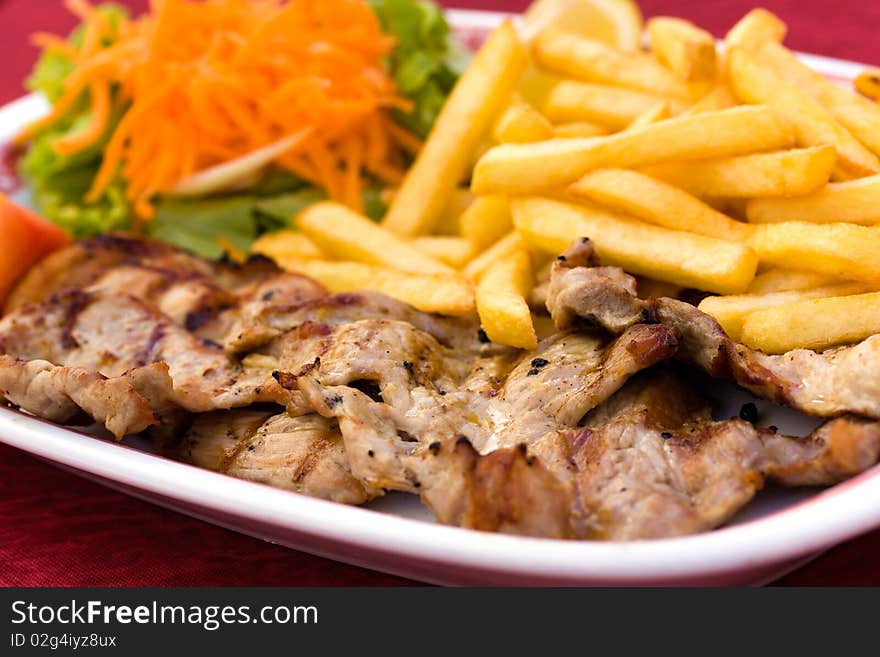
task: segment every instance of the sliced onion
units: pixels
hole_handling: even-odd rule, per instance
[[[240,189],[252,184],[257,180],[261,170],[275,159],[294,148],[307,138],[312,132],[312,128],[307,128],[233,160],[216,165],[198,172],[180,181],[167,193],[174,196],[185,197],[201,196],[219,192]]]

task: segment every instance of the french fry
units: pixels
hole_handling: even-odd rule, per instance
[[[473,281],[478,281],[487,269],[495,262],[506,257],[519,250],[523,250],[528,247],[520,235],[516,231],[512,231],[499,240],[493,245],[478,256],[464,267],[462,274],[467,278]]]
[[[453,274],[454,269],[422,253],[389,231],[338,203],[323,202],[311,206],[297,216],[296,221],[297,227],[326,253],[341,260],[352,260],[420,274]]]
[[[605,136],[610,132],[607,127],[587,122],[579,121],[575,122],[565,123],[554,126],[554,137],[559,138],[581,138],[601,136]]]
[[[880,332],[880,291],[864,294],[799,301],[754,312],[746,317],[742,329],[742,341],[750,347],[769,353],[784,353],[798,348],[820,350],[837,345],[858,342]]]
[[[796,290],[805,290],[834,285],[842,282],[839,278],[815,272],[772,268],[757,275],[752,282],[747,290],[747,294],[766,294]]]
[[[493,128],[493,138],[500,143],[525,143],[553,138],[554,132],[551,122],[537,110],[530,105],[517,99],[504,111]]]
[[[724,40],[728,47],[737,46],[748,48],[756,47],[768,41],[783,42],[787,33],[787,26],[782,20],[764,8],[756,8],[747,13],[726,35]]]
[[[565,78],[538,67],[531,56],[520,79],[516,93],[526,102],[534,107],[538,107],[542,106],[546,96],[552,86]]]
[[[418,250],[436,260],[457,269],[461,268],[476,256],[477,249],[476,244],[472,241],[463,237],[447,236],[423,236],[414,238],[411,243]]]
[[[460,219],[460,230],[462,237],[466,238],[476,245],[478,249],[485,249],[498,241],[512,229],[512,219],[509,202],[507,196],[491,195],[479,197],[473,203],[462,215]]]
[[[621,169],[599,169],[587,174],[568,188],[568,194],[576,198],[591,201],[656,225],[679,231],[684,231],[731,241],[745,241],[752,227],[734,220],[712,208],[687,192],[638,172]]]
[[[809,195],[791,198],[771,198],[753,199],[748,202],[746,211],[749,221],[763,223],[768,222],[801,221],[820,223],[846,222],[864,225],[880,224],[880,174],[846,182],[831,183]]]
[[[405,236],[413,236],[430,232],[442,211],[448,195],[464,179],[480,139],[488,132],[512,94],[526,65],[527,52],[510,22],[505,22],[491,34],[455,87],[444,105],[426,142],[407,174],[383,222],[383,226],[392,232]]]
[[[880,172],[880,160],[853,137],[824,107],[781,76],[755,54],[738,47],[728,53],[728,73],[734,93],[744,102],[769,105],[792,126],[800,146],[831,144],[836,148],[838,160],[834,175],[846,179]]]
[[[648,21],[646,26],[652,49],[657,58],[680,79],[686,81],[703,81],[715,79],[717,58],[715,39],[711,34],[686,20],[669,17],[657,17]]]
[[[728,84],[724,81],[719,81],[693,105],[682,113],[685,115],[694,114],[711,111],[716,111],[736,106],[738,102]]]
[[[531,268],[528,253],[522,249],[496,261],[485,272],[476,288],[476,302],[482,328],[493,342],[525,349],[534,349],[537,345],[537,338],[526,298],[532,285]]]
[[[556,28],[551,28],[541,32],[534,41],[532,51],[536,61],[541,66],[553,72],[581,80],[631,88],[662,96],[688,100],[692,95],[691,89],[662,65],[646,54],[638,53],[622,53],[602,43]]]
[[[467,187],[456,187],[449,196],[440,215],[434,227],[434,233],[442,235],[456,236],[460,234],[460,226],[459,222],[460,218],[470,205],[475,201],[475,197]]]
[[[634,118],[633,121],[626,126],[627,130],[637,129],[666,119],[671,116],[669,105],[666,101],[660,101],[653,106],[647,109],[641,114]]]
[[[699,309],[715,318],[730,337],[735,340],[740,341],[743,324],[747,316],[756,311],[804,300],[858,294],[869,291],[865,284],[855,283],[844,283],[835,285],[803,290],[794,290],[764,294],[749,294],[725,296],[713,296],[705,298],[699,305]]]
[[[625,168],[640,167],[667,161],[727,156],[785,147],[793,143],[793,136],[768,107],[745,106],[675,118],[605,137],[574,139],[555,139],[533,144],[507,144],[494,147],[481,158],[474,171],[471,189],[478,195],[501,193],[516,195],[543,193],[570,184],[590,170],[605,167]]]
[[[855,89],[864,96],[876,102],[880,102],[880,69],[873,69],[869,68],[860,73],[856,78],[854,82]]]
[[[654,110],[658,104],[664,103],[663,99],[656,95],[624,88],[606,85],[566,80],[555,85],[548,94],[542,109],[549,120],[555,123],[577,122],[582,121],[599,124],[617,130],[627,127],[635,119],[648,111]]]
[[[517,230],[528,243],[551,254],[561,254],[575,239],[587,237],[593,241],[603,263],[622,267],[630,273],[649,277],[687,287],[727,294],[743,293],[754,276],[757,265],[756,254],[745,245],[649,225],[628,217],[600,209],[540,198],[525,198],[512,201],[514,221]]]
[[[327,258],[326,254],[311,240],[303,234],[294,230],[286,229],[262,235],[254,242],[251,248],[252,253],[264,255],[275,260],[285,257],[292,257],[306,259],[312,259]]]
[[[780,44],[768,41],[759,48],[758,55],[763,63],[773,68],[776,73],[813,98],[822,106],[860,142],[876,155],[880,155],[880,106],[860,96],[853,91],[837,85],[799,60],[795,54]]]
[[[277,262],[284,269],[304,274],[318,281],[333,293],[339,293],[369,290],[385,294],[405,302],[422,311],[450,315],[466,315],[475,309],[474,291],[471,283],[459,275],[430,275],[414,274],[364,263],[283,258]]]
[[[868,227],[842,223],[828,224],[814,224],[802,222],[787,222],[783,223],[756,224],[748,242],[758,255],[761,261],[777,267],[813,271],[834,276],[841,279],[861,281],[876,285],[880,284],[880,228]]]
[[[833,146],[828,145],[807,148],[696,161],[671,162],[643,168],[642,172],[688,191],[692,194],[702,197],[735,197],[739,198],[796,196],[811,193],[828,183],[836,161],[836,151]]]

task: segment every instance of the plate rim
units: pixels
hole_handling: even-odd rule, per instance
[[[489,533],[435,524],[313,498],[216,473],[110,442],[99,440],[5,407],[0,407],[0,442],[73,469],[141,492],[150,499],[166,498],[186,506],[177,510],[206,519],[194,509],[209,509],[218,525],[217,515],[237,520],[235,530],[249,533],[239,525],[256,522],[263,527],[292,531],[311,539],[362,551],[358,556],[310,549],[308,544],[294,547],[387,572],[401,572],[399,568],[364,555],[392,554],[445,568],[498,574],[510,581],[538,579],[639,584],[655,581],[696,581],[798,560],[880,526],[880,465],[782,510],[744,523],[689,536],[618,543],[558,540]],[[0,143],[6,142],[24,121],[47,108],[43,97],[31,93],[0,107]],[[488,29],[514,14],[453,9],[447,11],[452,24],[461,29]],[[865,64],[799,52],[806,61],[825,74],[843,80],[851,79]],[[410,566],[402,571],[412,576],[416,569]]]

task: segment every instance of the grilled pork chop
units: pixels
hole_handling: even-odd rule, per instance
[[[785,485],[829,485],[868,469],[880,456],[880,423],[847,416],[830,421],[806,439],[781,436],[740,420],[712,421],[707,403],[673,370],[656,368],[633,377],[619,392],[584,418],[584,426],[551,432],[528,447],[524,444],[481,455],[464,441],[438,443],[420,457],[421,498],[442,522],[478,529],[563,538],[626,540],[676,536],[714,528],[726,521],[751,499],[767,478]]]
[[[13,295],[13,311],[0,320],[0,398],[55,421],[70,422],[85,412],[119,436],[166,424],[184,411],[197,413],[183,441],[166,443],[178,458],[215,470],[312,495],[352,503],[364,502],[387,488],[418,493],[442,522],[479,529],[558,537],[621,539],[675,535],[717,526],[748,501],[766,478],[793,485],[833,483],[871,466],[880,451],[879,424],[846,415],[828,423],[805,439],[780,436],[740,421],[713,422],[706,403],[672,370],[653,367],[675,356],[717,375],[727,373],[770,396],[799,394],[791,381],[808,366],[737,349],[712,320],[691,306],[667,299],[638,302],[632,279],[618,269],[597,267],[587,242],[579,245],[555,265],[547,302],[563,331],[544,339],[530,354],[480,342],[474,321],[433,317],[375,293],[329,295],[316,283],[257,261],[240,268],[205,262],[166,246],[114,236],[82,243],[53,257]]]
[[[614,334],[643,321],[659,322],[675,331],[680,343],[676,358],[702,369],[714,377],[732,378],[737,384],[759,396],[817,417],[834,417],[848,412],[880,419],[880,336],[874,336],[854,345],[835,348],[819,353],[805,349],[795,350],[782,355],[768,355],[731,340],[715,320],[688,303],[668,298],[641,300],[634,293],[635,280],[620,269],[595,266],[595,255],[589,240],[581,240],[574,244],[554,265],[547,303],[557,327],[561,330],[579,326],[598,326]]]
[[[246,367],[228,358],[219,346],[195,336],[140,299],[99,291],[67,290],[55,294],[46,302],[26,306],[0,320],[0,353],[10,354],[23,361],[43,360],[62,366],[82,368],[110,378],[120,377],[130,370],[159,362],[166,363],[173,383],[172,398],[178,406],[192,412],[239,407],[259,402],[287,403],[291,396],[274,382],[270,371]]]
[[[482,452],[538,439],[551,429],[575,426],[586,413],[614,393],[634,373],[672,356],[677,345],[671,331],[661,325],[636,327],[615,340],[592,334],[559,334],[542,342],[536,351],[518,357],[508,371],[498,370],[497,356],[491,356],[489,365],[498,375],[488,380],[479,360],[473,365],[408,323],[383,320],[362,320],[334,327],[315,325],[286,334],[291,346],[279,359],[279,380],[283,386],[301,391],[315,412],[338,420],[354,475],[373,486],[416,492],[421,480],[413,464],[433,444],[454,436],[465,436]]]
[[[103,293],[131,296],[150,304],[175,323],[203,338],[220,343],[226,342],[235,328],[275,306],[290,308],[309,300],[326,296],[326,289],[310,279],[296,274],[282,272],[268,260],[255,258],[242,265],[209,262],[165,244],[117,234],[108,234],[80,242],[50,256],[32,269],[15,289],[7,302],[7,313],[29,304],[44,302],[63,289],[77,289]]]
[[[304,494],[347,504],[360,504],[382,494],[381,490],[366,487],[351,474],[338,427],[335,422],[314,414],[295,417],[255,407],[208,413],[198,416],[182,441],[165,453],[197,466]]]

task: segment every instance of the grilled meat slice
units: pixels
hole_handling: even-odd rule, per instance
[[[182,441],[168,454],[186,462],[215,471],[311,496],[349,504],[360,504],[382,494],[381,490],[366,487],[351,474],[340,433],[335,421],[312,414],[294,417],[255,407],[199,415]]]
[[[833,417],[849,413],[880,419],[880,336],[873,336],[857,344],[830,349],[820,353],[805,349],[794,350],[780,355],[769,355],[732,341],[715,320],[689,304],[671,299],[661,299],[656,302],[655,313],[658,320],[678,331],[681,336],[679,358],[704,370],[712,376],[732,378],[737,384],[759,396],[817,417]]]
[[[880,423],[847,416],[829,421],[806,438],[789,437],[758,429],[741,420],[712,421],[708,404],[676,371],[660,367],[636,375],[621,390],[585,417],[582,427],[549,432],[528,446],[503,447],[487,454],[479,454],[465,438],[434,443],[411,469],[419,476],[421,498],[441,522],[477,529],[560,538],[627,540],[677,536],[717,527],[742,508],[769,479],[784,485],[830,485],[864,471],[880,458]]]
[[[178,406],[192,412],[238,407],[258,402],[274,402],[284,405],[290,401],[290,394],[279,386],[271,376],[271,370],[247,367],[228,358],[219,346],[194,336],[146,303],[134,297],[68,289],[56,294],[44,303],[26,306],[0,320],[0,353],[13,355],[21,360],[45,360],[57,365],[82,368],[113,378],[121,376],[127,371],[156,362],[167,363],[173,384],[172,398]]]
[[[228,339],[233,327],[275,305],[289,307],[326,295],[324,288],[307,277],[281,271],[265,259],[254,259],[242,265],[209,262],[163,243],[142,240],[122,235],[103,235],[73,245],[47,258],[31,270],[10,297],[6,310],[18,309],[29,303],[43,302],[64,289],[80,289],[103,293],[133,296],[150,304],[177,324],[204,338],[221,343]]]
[[[463,352],[462,356],[476,354],[480,348],[477,321],[472,318],[448,318],[421,312],[409,305],[379,293],[364,292],[336,294],[295,303],[280,301],[242,314],[236,326],[230,330],[224,345],[230,354],[241,354],[262,346],[271,340],[308,322],[335,326],[360,320],[371,319],[395,320],[409,323],[416,328],[433,336],[440,344]]]
[[[591,242],[586,238],[581,238],[553,263],[546,304],[558,330],[568,330],[580,326],[599,326],[617,335],[631,326],[649,320],[649,306],[637,298],[637,280],[618,267],[601,267]]]
[[[880,418],[880,336],[874,336],[854,345],[835,348],[819,353],[803,349],[780,355],[768,355],[731,340],[714,319],[686,302],[668,298],[641,300],[634,293],[635,280],[619,270],[616,275],[609,275],[606,267],[593,267],[595,256],[589,242],[578,241],[554,264],[548,306],[558,327],[562,329],[578,323],[595,326],[616,334],[625,326],[641,321],[659,322],[674,330],[679,339],[678,359],[700,368],[716,378],[730,378],[744,388],[759,396],[814,416],[833,417],[848,413]]]
[[[453,436],[465,436],[481,453],[537,440],[549,431],[575,426],[588,411],[614,393],[635,372],[668,358],[675,352],[675,338],[665,326],[636,326],[616,340],[589,334],[560,334],[541,342],[537,351],[512,359],[504,353],[491,355],[474,365],[408,323],[385,320],[362,320],[334,327],[310,324],[286,334],[290,347],[279,357],[280,383],[303,393],[306,401],[318,414],[338,419],[355,476],[374,486],[414,492],[420,487],[419,458],[430,445]]]
[[[108,378],[96,372],[78,367],[57,366],[45,360],[22,361],[7,355],[0,355],[0,402],[8,402],[39,417],[60,423],[75,423],[85,415],[102,424],[118,439],[130,434],[138,433],[161,422],[163,413],[170,413],[171,382],[166,366],[160,363],[132,370],[118,377]]]
[[[712,421],[708,407],[680,376],[662,370],[634,378],[620,393],[586,419],[584,429],[567,434],[580,514],[576,522],[576,534],[585,538],[620,540],[681,535],[716,527],[732,516],[762,487],[765,476],[788,485],[828,485],[869,468],[880,456],[880,424],[851,418],[834,419],[804,440],[760,430],[741,420]]]
[[[525,445],[500,449],[482,456],[464,436],[432,444],[430,449],[420,455],[418,464],[413,468],[420,473],[420,498],[441,523],[479,530],[555,538],[575,538],[572,516],[574,490],[568,478],[560,478],[540,460],[528,454]]]
[[[674,333],[662,325],[636,325],[614,340],[594,332],[559,333],[541,342],[537,350],[522,356],[501,385],[492,392],[480,412],[488,436],[474,445],[482,452],[523,444],[530,445],[548,432],[575,426],[590,411],[612,395],[635,373],[672,357],[678,347]]]

